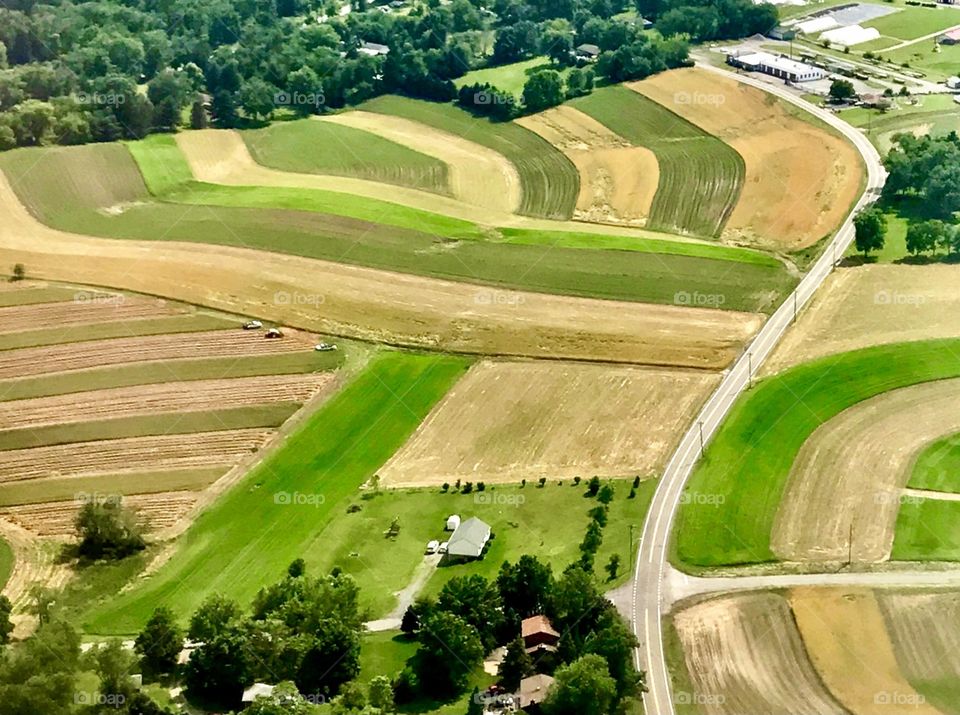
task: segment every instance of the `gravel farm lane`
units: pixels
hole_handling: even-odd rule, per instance
[[[703,69],[724,74],[770,93],[805,110],[836,129],[852,142],[863,157],[867,170],[867,180],[864,193],[823,253],[794,291],[768,320],[729,371],[684,436],[667,466],[653,498],[642,533],[633,583],[633,629],[640,642],[636,655],[637,666],[647,672],[648,691],[644,697],[645,711],[650,715],[673,715],[675,711],[663,646],[661,624],[664,602],[663,584],[666,571],[671,528],[685,483],[701,453],[701,429],[704,443],[711,438],[740,394],[749,386],[752,376],[772,351],[794,319],[795,313],[807,303],[835,266],[837,258],[842,257],[854,238],[853,217],[863,207],[876,200],[886,176],[879,153],[861,132],[829,112],[814,106],[782,87],[699,63]]]

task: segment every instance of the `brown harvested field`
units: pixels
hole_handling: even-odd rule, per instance
[[[32,601],[31,590],[36,584],[56,589],[64,585],[72,573],[69,567],[60,557],[60,543],[37,540],[36,535],[9,520],[0,518],[0,537],[10,546],[14,556],[14,565],[9,579],[3,589],[3,594],[13,602],[15,616],[11,619],[15,624],[14,637],[23,638],[32,633],[36,620],[27,613]]]
[[[782,715],[840,715],[846,711],[833,700],[820,681],[810,662],[786,600],[778,594],[767,592],[754,592],[711,599],[683,609],[672,617],[683,648],[686,664],[696,693],[673,693],[676,702],[684,695],[686,702],[698,704],[700,713],[707,715],[756,715],[767,713]]]
[[[789,598],[796,622],[811,660],[819,676],[840,703],[853,715],[939,715],[940,711],[928,704],[913,688],[900,669],[880,607],[872,592],[866,589],[803,588],[791,590]]]
[[[771,373],[823,356],[875,345],[939,338],[954,338],[960,335],[960,282],[957,278],[957,267],[952,265],[870,265],[837,270],[828,278],[767,362],[765,373]]]
[[[56,536],[66,536],[74,533],[74,520],[82,502],[75,500],[7,507],[0,509],[0,516],[37,536],[45,537]],[[150,531],[158,531],[171,526],[189,513],[199,497],[198,492],[179,491],[128,496],[123,499],[123,504],[136,512]]]
[[[379,472],[385,486],[431,486],[458,479],[493,482],[515,482],[547,475],[553,477],[658,475],[684,427],[720,379],[719,375],[699,372],[552,362],[548,363],[483,361],[471,368],[424,421],[413,436]]]
[[[334,379],[329,373],[303,375],[273,375],[244,378],[203,380],[165,383],[108,389],[0,403],[0,430],[7,430],[94,421],[146,414],[188,412],[286,402],[303,403]]]
[[[673,365],[715,369],[725,367],[739,353],[741,345],[759,328],[763,316],[729,311],[587,299],[532,293],[511,293],[508,300],[477,300],[491,290],[467,284],[245,249],[189,243],[162,243],[94,238],[54,230],[39,223],[24,209],[4,176],[0,175],[0,263],[26,263],[34,275],[50,280],[67,280],[160,295],[237,314],[247,314],[323,333],[350,336],[372,341],[473,353]],[[311,305],[280,304],[273,298],[278,291],[325,296],[322,312]]]
[[[194,468],[235,463],[262,447],[274,432],[263,429],[239,429],[235,430],[178,435],[166,435],[109,440],[17,450],[0,451],[0,483],[60,476],[74,476],[157,470]]]
[[[937,692],[944,692],[943,684],[951,683],[953,692],[960,677],[960,592],[912,592],[894,593],[883,591],[877,593],[877,599],[883,612],[900,668],[908,681],[924,693],[926,684],[932,685],[927,698],[936,705],[941,705]],[[949,702],[947,707],[954,708],[957,703]],[[949,698],[949,689],[943,694]]]
[[[581,185],[577,203],[576,218],[588,221],[642,223],[647,218],[659,182],[659,169],[656,157],[649,149],[634,146],[595,119],[572,107],[564,105],[536,114],[520,118],[516,122],[539,135],[562,151],[576,166],[581,178]]]
[[[370,132],[446,163],[448,167],[448,178],[453,196],[460,201],[500,212],[515,213],[520,206],[522,195],[520,178],[515,166],[501,154],[465,138],[401,117],[362,111],[350,111],[317,119]]]
[[[921,451],[933,441],[960,431],[960,412],[956,408],[960,395],[960,379],[931,382],[886,392],[853,406],[821,425],[803,445],[791,470],[771,536],[771,549],[781,559],[791,561],[852,561],[872,563],[889,559],[902,492],[910,477],[912,465]]]
[[[144,297],[79,291],[75,300],[64,302],[43,303],[0,307],[0,334],[14,333],[54,325],[61,326],[99,323],[168,316],[184,312],[180,307],[168,304],[164,301]]]
[[[79,342],[53,347],[48,346],[15,350],[0,351],[0,379],[13,378],[67,371],[88,369],[134,362],[276,354],[313,349],[314,342],[313,335],[293,330],[285,330],[283,340],[265,339],[263,331],[217,330],[205,332],[169,334]]]
[[[686,68],[659,74],[628,86],[661,104],[727,143],[741,155],[745,161],[746,173],[742,193],[723,234],[726,238],[747,240],[777,249],[796,250],[811,245],[832,232],[841,224],[859,193],[864,173],[863,163],[855,148],[840,136],[795,116],[797,111],[763,91],[706,69]]]

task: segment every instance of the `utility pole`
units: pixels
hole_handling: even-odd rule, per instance
[[[704,450],[703,426],[702,419],[701,421],[698,421],[699,438],[700,446],[700,453],[702,457]]]
[[[634,556],[633,551],[633,539],[634,525],[629,523],[629,550],[628,557],[626,563],[630,564],[633,560]]]
[[[748,352],[748,384],[752,389],[752,352]]]
[[[795,323],[797,319],[797,315],[798,309],[797,307],[798,303],[797,291],[795,290],[793,294],[793,322]]]

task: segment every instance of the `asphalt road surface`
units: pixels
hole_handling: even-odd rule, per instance
[[[643,699],[648,715],[673,715],[675,711],[663,646],[661,623],[663,601],[663,581],[667,563],[671,528],[685,483],[701,453],[701,433],[704,444],[709,441],[738,397],[751,384],[751,378],[778,343],[800,309],[809,301],[854,240],[853,217],[860,209],[876,200],[886,176],[880,156],[865,135],[827,111],[816,107],[798,97],[786,88],[698,63],[704,69],[719,73],[771,93],[806,110],[842,133],[857,147],[867,167],[867,181],[864,193],[822,255],[800,282],[796,289],[767,321],[741,356],[729,370],[688,431],[668,464],[653,498],[642,533],[633,585],[633,629],[640,643],[637,653],[637,667],[646,671],[648,690]]]

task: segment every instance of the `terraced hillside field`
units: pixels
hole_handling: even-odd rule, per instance
[[[440,131],[460,136],[499,152],[515,165],[520,177],[522,192],[520,213],[531,216],[556,219],[567,219],[571,217],[576,206],[580,180],[576,168],[570,160],[544,139],[515,123],[496,123],[476,119],[465,111],[451,105],[433,103],[385,94],[362,105],[364,111],[393,115],[417,122]]]
[[[598,90],[590,95],[570,102],[571,106],[589,115],[634,145],[649,148],[656,157],[659,169],[658,187],[651,208],[647,226],[654,229],[712,237],[718,237],[727,223],[741,194],[745,175],[744,160],[734,149],[662,105],[623,86],[614,86]]]
[[[812,245],[831,233],[840,225],[859,194],[865,176],[862,160],[852,144],[826,126],[817,124],[798,110],[763,91],[707,69],[690,68],[663,73],[627,86],[671,110],[727,144],[743,158],[745,166],[742,191],[725,227],[725,235],[741,241],[745,239],[781,250],[796,250]]]

